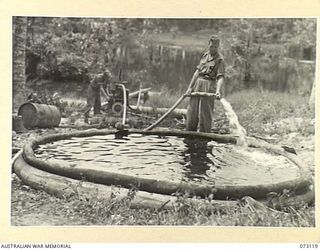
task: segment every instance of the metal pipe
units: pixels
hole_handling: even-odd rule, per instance
[[[124,126],[126,121],[127,105],[127,100],[126,89],[124,85],[122,84],[118,84],[122,87],[123,91],[123,95],[124,101],[123,106],[124,104],[123,115],[122,123]]]
[[[142,92],[141,85],[139,87],[139,91],[137,101],[137,108],[139,108],[141,100],[141,96]]]

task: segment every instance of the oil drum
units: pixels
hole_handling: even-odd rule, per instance
[[[21,115],[23,124],[25,128],[31,128],[35,127],[44,128],[54,127],[59,125],[61,120],[61,114],[59,109],[55,106],[51,105],[34,103],[29,102],[21,105],[18,112],[18,115]]]

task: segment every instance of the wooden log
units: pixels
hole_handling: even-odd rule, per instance
[[[196,97],[216,97],[216,94],[212,93],[202,92],[193,92],[185,96],[191,97],[195,96]]]
[[[211,140],[222,143],[227,143],[236,144],[237,140],[237,136],[225,135],[218,134],[214,133],[208,133],[192,131],[174,130],[175,129],[167,130],[161,130],[157,129],[159,130],[148,130],[150,131],[142,130],[130,130],[131,133],[140,133],[146,135],[151,135],[170,136],[187,137],[191,138],[195,138]]]
[[[83,130],[95,128],[97,128],[99,124],[86,124],[82,125],[59,125],[59,128],[71,128]]]
[[[143,113],[150,114],[165,114],[167,111],[168,113],[169,108],[156,108],[152,107],[138,106],[140,107],[134,106],[130,106],[132,109]],[[171,112],[171,116],[178,117],[186,116],[187,112],[187,110],[185,109],[176,109]]]
[[[48,193],[56,196],[60,198],[73,197],[71,196],[99,199],[107,199],[111,197],[111,195],[116,194],[117,199],[127,198],[129,190],[124,188],[115,187],[92,183],[89,182],[76,180],[53,174],[35,168],[26,163],[22,157],[20,156],[16,161],[14,165],[14,171],[24,183],[36,189],[43,190]],[[130,203],[130,208],[142,208],[165,209],[173,209],[177,200],[177,197],[141,191],[137,191]],[[186,201],[205,209],[235,209],[238,205],[237,201],[210,200],[186,199]]]

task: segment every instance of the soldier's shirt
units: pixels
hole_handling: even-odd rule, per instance
[[[199,71],[199,75],[214,80],[218,79],[218,77],[224,77],[225,75],[225,70],[224,61],[220,53],[218,53],[214,56],[212,56],[208,51],[203,54],[197,67]]]
[[[94,91],[99,92],[102,85],[105,85],[103,77],[103,74],[99,74],[95,75],[89,85],[90,88]]]

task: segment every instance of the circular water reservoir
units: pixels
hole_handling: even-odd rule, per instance
[[[67,164],[71,169],[86,170],[92,170],[100,172],[110,172],[123,175],[159,181],[168,181],[178,183],[192,184],[208,186],[249,186],[270,185],[280,182],[293,181],[300,176],[299,167],[283,156],[267,152],[262,149],[250,148],[241,148],[231,144],[218,143],[213,141],[198,139],[183,138],[174,136],[143,135],[134,133],[122,138],[116,138],[114,134],[85,137],[74,137],[39,145],[34,151],[36,157],[50,164]]]

